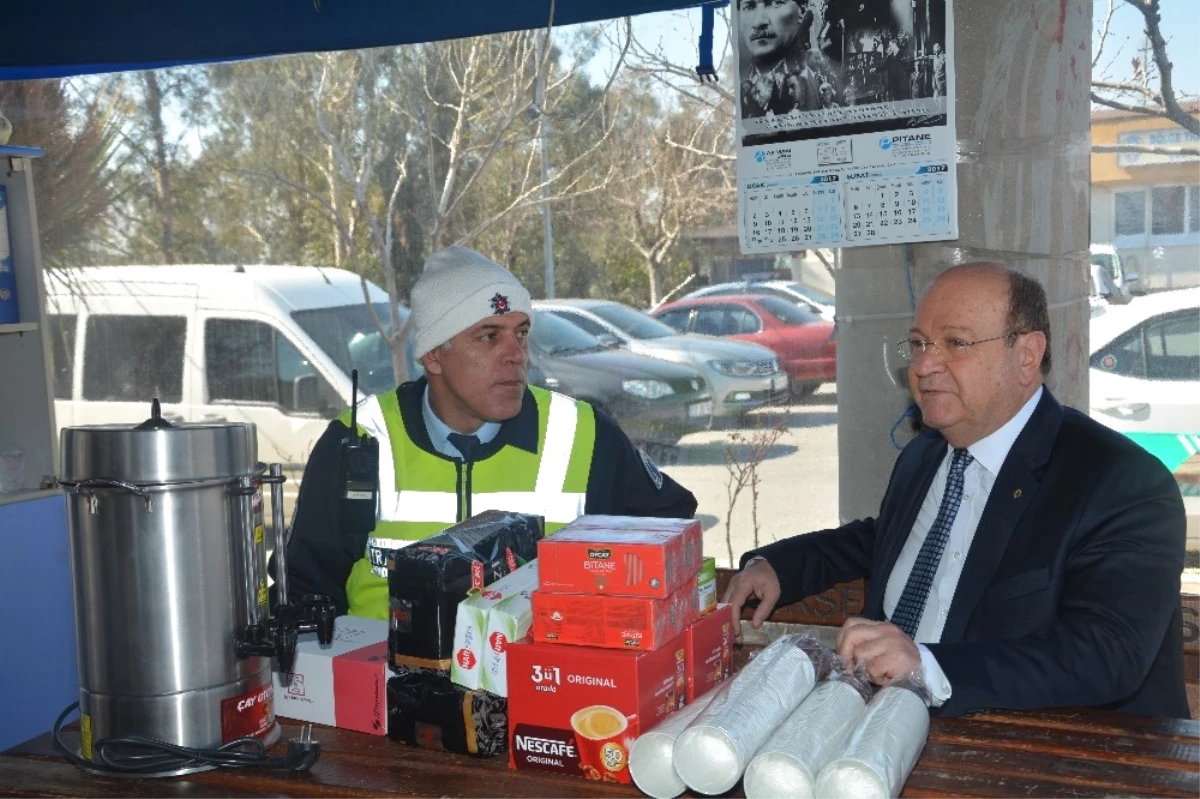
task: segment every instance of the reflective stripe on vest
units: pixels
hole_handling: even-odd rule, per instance
[[[594,438],[594,416],[591,408],[566,396],[531,388],[539,407],[539,420],[546,418],[544,432],[539,430],[539,456],[509,447],[491,457],[472,464],[474,491],[470,499],[471,515],[493,509],[544,516],[548,533],[583,514]],[[406,455],[446,472],[436,483],[453,487],[457,476],[458,462],[419,451],[407,436],[395,392],[366,399],[357,412],[360,429],[378,440],[380,445],[380,485],[376,528],[368,539],[366,557],[375,575],[386,580],[386,554],[430,535],[460,521],[460,498],[455,491],[398,488],[396,476],[402,451],[410,447]],[[488,490],[488,470],[503,473],[509,488],[530,485],[533,490]],[[526,456],[530,467],[536,462],[536,477],[529,472],[522,476],[518,455],[504,455],[506,450]],[[581,410],[589,415],[586,431],[579,430]],[[577,447],[578,432],[587,432],[585,447]],[[497,461],[512,460],[511,468],[498,468]],[[576,475],[572,481],[569,476],[574,463]],[[393,458],[383,457],[383,452],[392,452]]]

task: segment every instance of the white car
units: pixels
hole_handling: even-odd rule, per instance
[[[1200,287],[1156,293],[1135,298],[1128,305],[1108,307],[1103,314],[1092,318],[1090,324],[1091,349],[1090,366],[1090,416],[1108,426],[1123,432],[1148,433],[1200,434]]]

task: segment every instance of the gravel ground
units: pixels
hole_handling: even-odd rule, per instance
[[[747,426],[739,430],[714,430],[691,434],[680,442],[677,462],[663,469],[695,494],[699,502],[698,514],[705,526],[705,552],[723,566],[730,565],[729,551],[732,546],[735,564],[741,553],[755,547],[755,523],[753,509],[757,507],[758,544],[763,544],[797,533],[827,528],[838,525],[837,399],[835,386],[825,385],[813,395],[789,407],[761,409],[749,415]],[[726,463],[731,454],[743,463],[749,460],[753,440],[780,423],[786,428],[759,463],[758,500],[755,504],[749,485],[736,497],[731,522],[732,535],[728,537],[726,523],[731,472]]]

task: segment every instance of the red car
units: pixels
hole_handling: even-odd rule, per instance
[[[673,328],[682,332],[728,337],[766,346],[777,354],[782,368],[788,373],[794,394],[803,396],[814,392],[822,383],[836,380],[836,348],[835,325],[780,297],[751,295],[737,295],[694,298],[663,304],[650,313]]]

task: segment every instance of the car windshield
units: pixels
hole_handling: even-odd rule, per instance
[[[594,314],[620,329],[633,338],[642,339],[650,339],[678,335],[677,331],[664,323],[642,312],[618,303],[607,303],[588,309]]]
[[[824,292],[796,282],[787,283],[787,286],[790,290],[802,295],[819,304],[829,306],[835,306],[836,302],[835,297]]]
[[[1105,253],[1091,253],[1090,258],[1091,263],[1101,268],[1105,274],[1114,278],[1118,277],[1113,255]]]
[[[607,349],[606,345],[590,333],[551,313],[542,311],[535,311],[533,324],[530,333],[531,346],[541,353],[552,355],[597,351]]]
[[[757,304],[784,323],[790,325],[801,325],[819,321],[818,317],[806,309],[802,308],[794,303],[775,296],[762,296],[754,299]]]
[[[294,311],[292,316],[300,326],[347,376],[353,368],[359,371],[359,394],[376,394],[396,386],[390,348],[369,312],[366,304]],[[390,332],[390,318],[388,302],[376,302],[373,307],[386,332]],[[412,354],[411,336],[407,348],[410,375],[419,374]],[[401,325],[407,318],[409,311],[402,307],[398,309]]]

